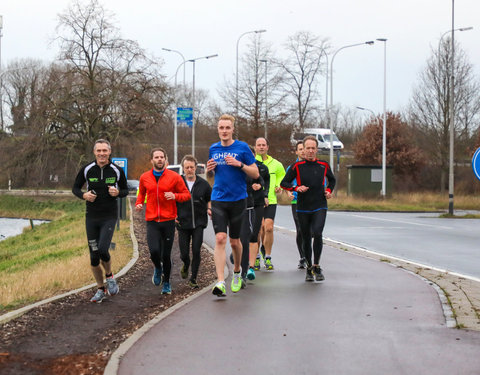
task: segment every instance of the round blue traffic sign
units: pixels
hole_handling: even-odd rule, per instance
[[[478,148],[474,154],[472,160],[472,165],[473,171],[476,177],[480,180],[480,148]]]

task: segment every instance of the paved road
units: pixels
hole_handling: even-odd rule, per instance
[[[118,374],[195,374],[199,375],[236,374],[333,374],[337,375],[346,374],[480,374],[480,333],[446,328],[438,296],[434,289],[416,276],[384,263],[360,257],[326,246],[322,260],[326,281],[322,283],[304,283],[304,271],[296,270],[297,258],[293,234],[286,231],[276,231],[274,255],[275,272],[258,272],[258,278],[245,289],[236,294],[229,292],[226,298],[220,299],[206,292],[163,319],[138,340],[121,358]],[[211,227],[206,237],[212,239]]]
[[[432,213],[374,213],[329,211],[324,232],[325,237],[381,253],[391,255],[416,262],[480,279],[480,246],[479,221],[474,219],[443,219]],[[291,229],[295,229],[289,206],[278,206],[276,224]]]

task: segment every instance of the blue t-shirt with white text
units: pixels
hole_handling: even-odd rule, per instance
[[[216,201],[232,202],[247,198],[246,180],[245,179],[246,175],[240,168],[232,166],[226,164],[225,157],[229,155],[233,157],[246,165],[250,165],[255,163],[255,159],[248,145],[242,141],[235,140],[230,146],[222,146],[220,141],[210,146],[209,153],[209,159],[213,158],[217,165],[215,169],[215,180],[212,191],[211,200]]]

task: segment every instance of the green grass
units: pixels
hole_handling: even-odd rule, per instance
[[[73,197],[46,197],[0,196],[0,216],[45,219],[52,220],[51,222],[26,228],[21,235],[8,238],[0,242],[0,314],[11,309],[54,295],[66,290],[74,289],[92,282],[93,278],[89,265],[88,247],[85,232],[85,202]],[[114,272],[124,266],[131,257],[132,249],[129,233],[129,223],[122,221],[120,231],[115,233],[114,240],[117,245],[115,252],[112,252]],[[29,284],[29,289],[23,286]]]
[[[41,219],[50,220],[57,219],[62,216],[69,215],[76,212],[84,212],[85,203],[72,195],[71,197],[44,197],[40,196],[36,197],[1,195],[0,196],[0,216],[3,217]]]

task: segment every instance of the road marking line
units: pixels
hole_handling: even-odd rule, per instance
[[[394,220],[390,219],[378,218],[368,216],[364,216],[360,215],[351,214],[348,216],[351,216],[361,218],[365,218],[373,220],[384,221],[398,223],[421,226],[431,227],[441,229],[454,229],[450,227],[436,225],[426,224],[415,223],[401,220]]]

